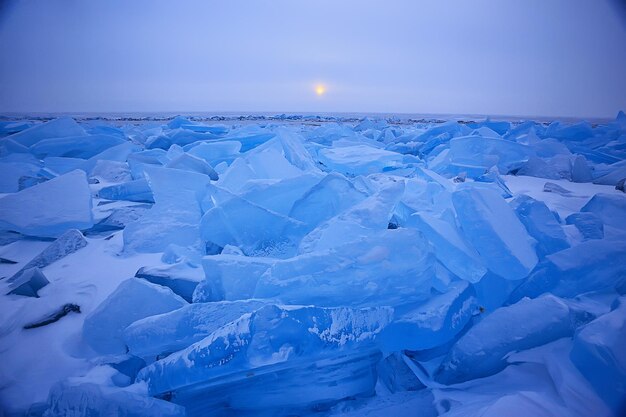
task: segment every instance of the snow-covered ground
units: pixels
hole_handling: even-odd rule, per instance
[[[63,118],[47,121],[0,121],[0,415],[228,416],[233,415],[467,416],[619,416],[626,412],[626,269],[626,117],[622,114],[608,124],[486,121],[472,123],[386,120],[288,117],[217,124],[181,118],[130,123]]]

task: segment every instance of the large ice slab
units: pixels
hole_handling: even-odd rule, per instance
[[[171,355],[148,366],[139,373],[137,380],[147,382],[151,395],[180,389],[200,383],[207,383],[218,378],[243,372],[263,373],[263,367],[282,364],[279,369],[284,369],[291,363],[293,367],[303,368],[308,363],[343,352],[348,353],[359,347],[371,346],[373,338],[389,323],[392,312],[390,308],[376,308],[357,310],[347,308],[325,309],[317,307],[284,307],[268,305],[218,329],[209,336],[184,350]],[[364,384],[357,381],[356,369],[347,364],[343,368],[327,375],[326,383],[334,382],[335,387],[318,390],[307,389],[308,397],[299,393],[296,403],[311,403],[332,392],[330,398],[344,398],[348,395],[364,394],[361,392],[352,392],[351,386],[357,385],[362,390]],[[246,395],[253,404],[259,402],[266,407],[271,404],[268,398],[256,398],[252,395]],[[366,393],[371,390],[375,381],[374,375],[369,373]],[[277,391],[272,394],[289,397],[290,389],[286,388],[283,392]],[[273,397],[276,402],[275,406],[293,399]],[[270,391],[273,384],[280,384],[280,381],[268,382]],[[247,393],[244,387],[241,394]]]
[[[83,336],[85,340],[93,350],[101,354],[119,354],[126,353],[127,349],[122,336],[125,328],[133,322],[146,317],[171,311],[182,307],[187,304],[183,299],[176,295],[168,288],[156,285],[140,279],[132,278],[121,283],[113,293],[86,317],[83,328]]]
[[[170,168],[152,167],[146,169],[147,179],[154,196],[156,203],[147,213],[136,221],[128,224],[124,230],[124,247],[127,252],[162,252],[170,243],[182,246],[200,245],[200,230],[199,225],[202,214],[199,202],[211,180],[207,175]]]
[[[207,256],[203,258],[202,263],[206,279],[199,284],[193,295],[193,302],[204,302],[222,300],[241,300],[250,298],[254,296],[258,280],[277,260],[273,258],[263,257],[251,257],[232,254],[218,254],[220,255]]]
[[[465,243],[455,225],[426,213],[416,213],[411,215],[407,224],[408,227],[414,227],[422,233],[425,237],[433,246],[437,259],[451,271],[459,277],[470,282],[478,282],[487,272],[484,263],[476,251]]]
[[[68,136],[68,137],[43,139],[30,147],[31,152],[35,155],[40,158],[51,156],[87,159],[96,155],[111,147],[123,144],[126,140],[113,136],[99,134],[101,135]]]
[[[448,385],[494,374],[502,370],[507,365],[506,356],[509,352],[519,351],[542,345],[562,337],[571,336],[581,320],[591,320],[589,316],[574,311],[562,300],[549,294],[535,299],[524,299],[513,305],[496,310],[473,327],[459,339],[442,363],[436,375],[438,381]]]
[[[427,244],[416,230],[403,229],[385,230],[328,250],[309,253],[276,262],[259,280],[254,295],[258,298],[275,298],[285,303],[300,304],[312,304],[322,306],[354,306],[397,305],[427,298],[430,294],[430,289],[434,272],[434,260]]]
[[[129,349],[130,354],[141,357],[156,357],[160,355],[178,351],[205,338],[215,331],[233,321],[239,319],[242,315],[253,312],[266,304],[264,301],[251,300],[243,301],[227,301],[191,304],[171,312],[152,316],[136,321],[125,329],[123,333],[123,338]]]
[[[402,154],[372,147],[367,145],[354,145],[352,146],[335,147],[320,149],[318,153],[319,160],[327,169],[339,172],[345,175],[365,175],[377,172],[381,172],[386,169],[401,167],[403,159]]]
[[[452,199],[463,234],[481,256],[488,268],[495,273],[507,279],[518,279],[526,277],[538,262],[537,256],[532,246],[530,238],[525,228],[503,198],[493,190],[468,186],[460,188],[452,194]]]
[[[203,216],[200,225],[202,238],[207,242],[211,242],[220,246],[231,245],[241,248],[246,255],[265,254],[287,254],[295,252],[295,245],[304,233],[302,223],[283,215],[273,212],[239,197],[220,190],[215,187],[210,189],[209,193],[226,195],[219,201],[214,197],[216,205],[208,210]]]
[[[86,135],[86,131],[73,119],[69,117],[62,117],[45,123],[39,124],[12,135],[6,138],[24,146],[29,147],[44,139],[65,137],[72,136],[82,136]]]
[[[587,204],[581,208],[580,212],[590,212],[594,214],[603,221],[604,224],[622,229],[626,229],[626,200],[626,196],[622,194],[612,194],[598,193],[591,198]]]
[[[15,231],[27,235],[46,237],[58,237],[69,229],[86,229],[93,226],[92,205],[91,194],[85,173],[79,169],[69,173],[23,190],[0,199],[0,229]]]
[[[614,412],[616,416],[623,415],[626,411],[626,351],[624,347],[626,343],[626,297],[621,297],[612,311],[602,316],[583,327],[576,334],[570,356],[571,360],[591,384],[598,394]]]
[[[417,306],[397,317],[384,329],[380,336],[379,341],[386,351],[417,350],[431,349],[449,342],[463,330],[478,309],[476,294],[472,286],[464,281],[459,281],[450,285],[448,292],[434,296],[424,303]]]
[[[69,381],[57,384],[51,389],[48,400],[48,406],[43,415],[47,417],[111,416],[126,417],[151,417],[155,416],[166,417],[184,417],[186,413],[184,408],[176,404],[137,393],[130,389],[124,389],[99,385],[95,383],[78,383]]]

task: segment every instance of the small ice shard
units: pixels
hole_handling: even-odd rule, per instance
[[[584,156],[578,154],[574,159],[572,163],[572,170],[571,177],[573,182],[581,183],[586,182],[591,182],[593,179],[591,171]]]
[[[519,175],[536,177],[557,180],[563,178],[558,169],[551,164],[550,164],[543,159],[536,156],[531,156],[526,162],[522,164],[520,168],[514,171],[515,175]]]
[[[7,294],[11,294],[39,298],[38,291],[49,283],[47,279],[40,269],[36,267],[25,269],[20,272],[12,279],[12,283],[9,288],[11,289]]]
[[[452,195],[452,199],[463,234],[481,256],[488,269],[505,278],[514,280],[526,277],[537,263],[537,256],[531,244],[531,240],[526,230],[506,201],[493,190],[471,187],[460,186]]]
[[[455,225],[426,213],[414,213],[408,220],[407,227],[413,227],[420,231],[433,246],[435,255],[440,262],[448,269],[459,277],[470,282],[478,282],[487,271],[486,267],[477,252],[472,248],[468,247],[459,233]]]
[[[66,381],[54,385],[50,391],[48,399],[48,406],[43,415],[47,417],[90,416],[146,417],[158,416],[163,417],[185,417],[185,408],[170,402],[150,397],[136,392],[137,390],[101,385],[89,382],[79,383]]]
[[[75,252],[89,244],[81,232],[75,229],[70,229],[64,233],[39,254],[26,264],[23,269],[7,281],[10,282],[15,281],[21,272],[31,268],[43,268],[64,257]]]
[[[137,220],[144,215],[152,206],[149,204],[138,204],[135,205],[117,208],[112,210],[110,215],[98,223],[92,228],[85,232],[87,234],[94,234],[124,229],[129,224]]]
[[[31,323],[24,325],[23,329],[32,329],[45,326],[56,322],[67,315],[72,312],[81,313],[80,307],[76,304],[72,303],[68,303],[59,308],[57,311],[51,313],[45,317],[41,319]]]
[[[436,374],[435,379],[443,384],[453,384],[498,373],[507,366],[506,356],[511,352],[524,350],[545,344],[562,337],[570,336],[574,333],[576,321],[572,318],[579,313],[574,311],[562,300],[550,294],[534,299],[523,299],[514,305],[499,308],[474,326],[458,340],[442,363]]]
[[[146,179],[139,179],[104,187],[99,190],[98,195],[101,198],[109,200],[121,200],[137,202],[143,202],[154,203],[153,193]]]
[[[567,197],[573,194],[571,191],[564,188],[557,184],[549,182],[546,182],[544,185],[543,191],[546,192],[554,193]]]
[[[598,193],[591,198],[587,204],[581,208],[580,212],[590,212],[596,215],[606,225],[622,229],[626,229],[626,196],[617,194],[612,194]]]
[[[386,169],[402,167],[403,154],[401,154],[380,149],[371,146],[358,144],[358,145],[327,148],[320,149],[318,153],[319,160],[327,169],[351,176],[372,174],[371,173],[381,172]]]
[[[621,297],[616,301],[614,309],[610,312],[589,323],[578,331],[574,338],[573,346],[570,355],[572,362],[591,384],[597,393],[613,411],[616,416],[623,415],[626,411],[626,348],[626,297]]]
[[[69,117],[62,117],[45,123],[39,124],[12,135],[6,138],[24,146],[29,147],[44,139],[53,138],[58,138],[72,136],[82,136],[86,135],[86,131],[81,126],[77,124],[75,120]]]
[[[133,322],[146,317],[171,311],[182,307],[187,304],[183,299],[176,295],[168,288],[156,285],[143,280],[133,278],[122,282],[114,292],[86,317],[83,327],[83,337],[92,349],[101,354],[117,354],[126,353],[127,348],[122,337],[123,330]]]
[[[379,343],[383,346],[384,351],[417,350],[427,350],[443,345],[453,340],[466,326],[478,308],[475,291],[471,285],[464,281],[458,281],[450,285],[446,293],[434,296],[424,303],[410,309],[394,319],[383,331],[379,338]]]
[[[191,302],[194,291],[196,287],[204,278],[204,273],[201,267],[191,267],[184,262],[164,267],[141,267],[134,276],[146,280],[152,283],[164,286],[170,288],[173,292],[189,302]]]
[[[170,312],[144,318],[133,323],[124,330],[123,338],[131,354],[144,358],[155,357],[184,349],[190,345],[203,339],[215,331],[231,322],[236,320],[246,313],[252,313],[267,303],[262,301],[252,300],[228,302],[230,301],[191,304]]]
[[[568,216],[565,220],[567,225],[574,224],[585,240],[590,239],[604,239],[604,227],[602,222],[594,213],[588,212],[580,213],[574,213]]]
[[[534,199],[526,195],[520,195],[513,200],[510,204],[515,211],[518,218],[524,225],[529,234],[537,241],[536,249],[539,256],[541,257],[570,247],[566,235],[554,214],[543,202]]]
[[[253,298],[258,281],[265,271],[275,263],[276,259],[264,257],[251,257],[240,255],[223,254],[204,257],[202,261],[205,276],[205,280],[200,283],[193,295],[193,302],[203,302],[223,300],[240,300]]]
[[[92,205],[92,199],[85,172],[76,170],[69,173],[4,197],[0,201],[0,229],[18,232],[26,235],[46,237],[58,237],[69,229],[86,229],[93,226]]]

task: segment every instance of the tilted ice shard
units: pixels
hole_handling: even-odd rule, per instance
[[[598,394],[610,407],[618,415],[622,415],[626,410],[626,351],[624,347],[626,343],[626,297],[620,297],[616,302],[613,310],[584,326],[576,333],[570,356],[571,360],[591,384]]]
[[[222,300],[242,300],[252,298],[255,292],[258,280],[277,260],[273,258],[245,256],[221,253],[223,254],[204,257],[202,261],[205,275],[205,280],[199,284],[193,295],[193,302],[204,302]]]
[[[47,237],[58,237],[69,229],[86,229],[93,226],[92,205],[92,199],[86,176],[83,171],[77,170],[64,175],[4,197],[0,201],[0,230],[11,230],[27,235]]]
[[[73,119],[69,117],[62,117],[42,124],[38,124],[34,126],[8,137],[10,140],[14,141],[23,146],[29,147],[44,139],[65,137],[72,136],[82,136],[86,134],[85,130]]]
[[[607,225],[626,230],[626,201],[626,196],[623,194],[612,194],[598,193],[591,198],[590,201],[581,208],[580,212],[589,212],[593,213]]]
[[[520,195],[510,203],[518,218],[524,225],[529,234],[537,241],[536,249],[539,256],[544,256],[567,248],[570,246],[563,230],[556,217],[544,203],[525,195]]]
[[[409,229],[386,230],[372,233],[357,240],[327,250],[309,253],[276,262],[259,280],[254,295],[258,298],[275,298],[285,303],[302,304],[311,304],[323,306],[354,306],[395,305],[427,298],[430,294],[431,281],[434,273],[434,261],[427,244],[417,231]]]
[[[124,230],[124,243],[126,251],[149,252],[162,252],[170,243],[184,246],[200,244],[200,230],[199,225],[202,214],[200,206],[200,200],[211,180],[208,176],[198,173],[169,168],[151,167],[146,169],[146,175],[156,203],[147,213],[136,221],[126,226]]]
[[[402,166],[402,155],[395,152],[391,152],[366,145],[357,144],[352,146],[334,147],[321,149],[318,153],[318,157],[323,166],[330,170],[339,172],[345,175],[365,175],[376,172],[380,172],[386,168],[394,168]]]
[[[532,247],[530,238],[526,230],[513,211],[503,199],[494,191],[486,189],[472,187],[461,187],[453,193],[452,199],[464,236],[479,253],[490,270],[508,279],[518,279],[526,277],[537,263],[537,257]]]
[[[506,356],[510,352],[528,349],[573,334],[578,321],[573,318],[575,314],[563,300],[551,295],[546,295],[535,299],[524,299],[513,305],[496,310],[473,327],[459,339],[442,363],[436,375],[438,381],[447,384],[451,384],[487,376],[499,372],[507,365]],[[586,316],[587,321],[593,317]]]
[[[184,262],[162,267],[143,267],[138,270],[134,277],[146,280],[150,282],[170,288],[173,292],[189,302],[191,302],[194,291],[196,287],[204,278],[204,271],[198,266],[191,266]]]
[[[433,246],[435,255],[442,264],[459,277],[470,282],[478,282],[487,271],[482,260],[476,251],[465,243],[455,225],[426,213],[415,213],[408,218],[407,227],[413,227],[420,231]]]
[[[125,329],[123,333],[123,338],[131,354],[142,357],[155,357],[159,355],[178,351],[208,336],[215,331],[231,322],[236,320],[246,313],[251,313],[266,304],[266,302],[254,300],[246,300],[244,301],[227,301],[191,304],[170,312],[152,316],[136,321]]]
[[[146,317],[175,310],[187,304],[183,299],[176,295],[168,288],[153,284],[143,280],[132,278],[121,283],[115,291],[84,319],[83,336],[85,340],[93,350],[101,354],[125,354],[127,349],[122,336],[124,329],[133,322]]]
[[[250,314],[246,314],[237,320],[220,328],[204,339],[179,352],[175,353],[144,368],[138,375],[138,380],[147,382],[151,394],[159,394],[244,371],[252,371],[273,365],[301,367],[310,362],[372,343],[373,338],[389,323],[392,312],[390,308],[375,308],[356,310],[345,308],[328,309],[316,307],[279,306],[268,305]],[[337,382],[341,381],[341,372],[350,374],[354,371],[348,365],[344,371],[338,371],[333,379]],[[341,395],[341,390],[336,388],[335,393]]]
[[[303,194],[293,205],[289,213],[289,216],[306,224],[308,229],[312,229],[322,222],[331,218],[365,199],[368,196],[362,192],[357,190],[350,181],[340,174],[334,172],[327,175],[320,181]]]
[[[478,308],[475,291],[471,285],[464,281],[459,281],[450,285],[446,293],[435,295],[427,301],[416,306],[396,317],[382,332],[379,341],[386,351],[417,350],[431,349],[449,342],[468,324],[473,314],[477,313]]]

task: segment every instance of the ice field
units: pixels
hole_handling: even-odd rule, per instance
[[[390,118],[246,117],[220,121],[194,118],[119,120],[95,118],[17,119],[0,122],[0,415],[13,416],[484,416],[619,417],[626,413],[626,117],[623,112],[607,123],[480,120],[402,120]]]

